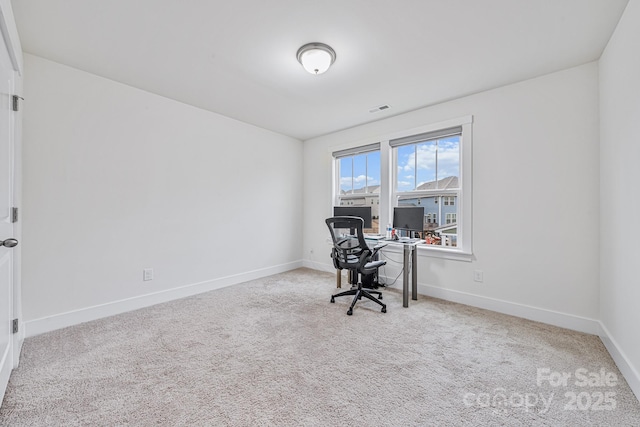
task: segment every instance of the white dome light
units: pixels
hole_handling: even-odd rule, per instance
[[[309,43],[300,48],[297,53],[297,59],[305,69],[312,74],[321,74],[327,71],[336,58],[335,51],[328,45],[321,43]]]

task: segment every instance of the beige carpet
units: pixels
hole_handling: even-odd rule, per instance
[[[14,371],[0,412],[0,426],[68,426],[77,425],[120,426],[514,426],[586,426],[640,426],[640,405],[597,337],[425,297],[402,309],[400,290],[385,289],[386,315],[373,302],[359,302],[352,317],[345,314],[350,300],[344,297],[328,303],[334,289],[334,275],[302,269],[30,338],[24,344],[20,367]],[[561,372],[572,375],[563,384]]]

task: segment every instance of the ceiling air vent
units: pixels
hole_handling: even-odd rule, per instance
[[[371,113],[373,113],[386,110],[390,108],[390,106],[385,104],[385,105],[378,106],[373,108],[368,111]]]

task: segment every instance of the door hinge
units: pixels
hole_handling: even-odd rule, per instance
[[[17,318],[12,320],[12,333],[14,334],[18,333],[19,329],[19,321]]]
[[[19,111],[19,100],[24,100],[24,98],[17,95],[13,95],[12,99],[13,99],[12,107],[13,111]]]
[[[11,222],[14,223],[18,222],[18,208],[16,207],[12,207],[11,210]]]

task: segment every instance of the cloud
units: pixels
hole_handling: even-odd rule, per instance
[[[371,176],[361,175],[353,177],[353,185],[355,189],[362,188],[366,185],[370,186],[375,185],[379,185],[379,181]],[[343,189],[351,189],[352,177],[340,177],[340,187]]]
[[[431,169],[435,168],[435,162],[437,151],[435,143],[430,143],[426,144],[422,144],[418,145],[416,150],[415,150],[407,156],[405,164],[400,166],[403,171],[413,171],[415,167],[416,154],[417,156],[417,163],[418,169]]]
[[[409,187],[413,186],[413,181],[398,181],[398,186],[401,187]]]
[[[416,149],[406,155],[403,160],[398,166],[399,171],[409,172],[414,171],[416,163],[416,155],[417,157],[417,164],[418,170],[428,171],[430,170],[434,171],[436,167],[436,157],[437,159],[438,177],[455,176],[459,175],[459,147],[460,145],[458,140],[454,141],[446,139],[433,142],[418,144]]]

